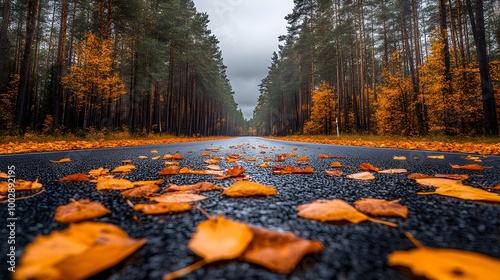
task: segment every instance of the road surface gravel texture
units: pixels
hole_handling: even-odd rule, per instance
[[[92,279],[160,279],[165,274],[192,264],[201,259],[188,249],[187,244],[197,225],[207,218],[196,209],[186,213],[150,216],[134,212],[117,190],[98,192],[92,183],[57,183],[52,181],[74,173],[84,173],[100,167],[112,169],[120,165],[123,159],[132,159],[137,168],[125,177],[133,181],[159,179],[157,172],[164,168],[164,161],[142,160],[136,158],[142,155],[151,156],[153,148],[161,155],[178,152],[185,156],[180,167],[187,166],[196,169],[204,169],[206,158],[201,156],[205,148],[223,147],[220,151],[212,154],[222,157],[230,153],[240,153],[245,158],[257,157],[257,162],[243,161],[236,164],[245,167],[251,180],[277,188],[278,196],[253,198],[228,198],[215,191],[205,194],[211,198],[197,203],[212,215],[223,215],[234,220],[279,231],[290,231],[303,238],[321,241],[325,248],[321,254],[307,255],[290,275],[276,274],[262,267],[236,260],[209,264],[183,277],[183,279],[406,279],[411,276],[406,269],[387,267],[387,257],[392,251],[413,249],[414,245],[405,237],[404,232],[409,230],[425,247],[450,248],[472,251],[500,258],[500,205],[467,201],[435,195],[418,196],[417,191],[432,191],[432,188],[420,187],[412,180],[407,179],[407,175],[416,172],[430,175],[455,173],[472,175],[464,184],[475,186],[494,186],[500,183],[500,156],[484,157],[482,165],[492,167],[482,171],[452,170],[450,164],[470,164],[463,154],[311,144],[270,140],[261,138],[243,137],[225,140],[177,144],[0,156],[0,170],[5,172],[10,165],[16,166],[16,179],[40,180],[47,192],[32,198],[16,202],[17,220],[16,243],[18,262],[25,246],[39,234],[46,235],[55,230],[61,230],[67,227],[54,221],[52,217],[57,206],[69,203],[71,198],[78,199],[88,198],[102,203],[113,212],[95,221],[112,223],[121,227],[133,238],[147,238],[146,245],[117,265],[97,275]],[[397,229],[371,222],[341,225],[303,219],[297,216],[296,206],[318,199],[342,199],[351,204],[361,198],[403,199],[400,203],[409,207],[408,219],[384,218],[399,225]],[[270,168],[255,167],[265,157],[276,158],[277,154],[290,153],[294,147],[298,156],[305,155],[310,158],[309,165],[315,170],[314,174],[273,175]],[[383,169],[396,168],[407,168],[408,174],[376,174],[374,182],[347,180],[344,175],[358,172],[359,165],[365,161]],[[162,189],[170,182],[178,185],[209,181],[225,187],[233,184],[234,180],[215,181],[212,176],[192,175],[177,175],[165,178]],[[1,268],[0,279],[10,279],[5,262],[7,247],[7,228],[3,225],[0,230]],[[343,166],[343,177],[328,177],[324,171],[334,161],[340,161]],[[345,159],[318,159],[320,153],[336,156],[345,156]],[[282,165],[297,165],[297,157],[288,157]],[[55,164],[48,161],[71,157],[70,163]],[[446,160],[430,160],[427,155],[445,155]],[[1,218],[6,223],[6,204],[2,204]],[[407,161],[394,161],[393,156],[406,156]],[[234,165],[221,160],[220,166],[224,169]],[[132,218],[135,213],[143,225]],[[238,150],[228,147],[243,144]]]

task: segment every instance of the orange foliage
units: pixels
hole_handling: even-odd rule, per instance
[[[304,128],[304,132],[310,134],[330,134],[334,128],[335,116],[336,116],[337,98],[332,88],[327,82],[323,81],[319,86],[318,90],[313,90],[312,95],[312,100],[313,104],[311,113],[310,118],[305,124]]]

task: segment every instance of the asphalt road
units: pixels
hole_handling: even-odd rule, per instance
[[[417,172],[432,175],[436,173],[464,173],[472,176],[463,183],[474,186],[493,186],[500,183],[500,157],[489,156],[483,159],[483,165],[493,167],[481,172],[452,170],[448,164],[468,164],[464,154],[383,149],[284,142],[259,138],[242,137],[228,140],[179,144],[0,156],[0,171],[7,171],[7,166],[16,166],[16,178],[31,180],[38,178],[46,190],[43,194],[27,200],[17,201],[16,255],[21,256],[25,245],[32,241],[36,235],[67,228],[52,219],[56,206],[70,202],[70,198],[79,199],[87,198],[103,203],[113,213],[95,220],[115,224],[123,228],[134,238],[148,238],[146,245],[118,265],[99,274],[94,279],[160,279],[163,275],[196,262],[199,258],[186,247],[198,223],[207,218],[197,210],[175,215],[150,216],[134,212],[117,191],[98,192],[93,183],[56,183],[52,181],[74,173],[84,173],[99,167],[114,169],[125,159],[132,159],[137,168],[125,177],[131,180],[150,180],[158,178],[157,172],[165,166],[163,160],[157,161],[136,159],[142,155],[151,156],[151,150],[156,149],[160,155],[178,152],[185,157],[180,165],[202,170],[206,159],[200,156],[204,148],[222,146],[221,150],[215,154],[222,157],[228,153],[240,153],[246,158],[256,157],[258,162],[240,162],[252,180],[259,183],[276,187],[279,195],[275,197],[253,198],[226,198],[215,192],[205,193],[211,198],[197,203],[212,215],[220,215],[256,226],[282,231],[292,231],[300,237],[322,241],[325,248],[321,254],[307,256],[292,273],[286,276],[273,273],[264,268],[235,260],[208,265],[188,275],[184,279],[406,279],[404,270],[388,267],[385,260],[391,251],[415,248],[402,233],[409,230],[424,246],[468,250],[500,258],[500,205],[472,202],[432,195],[420,196],[415,192],[432,189],[419,187],[404,175],[376,174],[376,180],[369,182],[352,181],[342,177],[327,177],[324,171],[334,159],[318,159],[320,153],[347,157],[343,159],[335,159],[344,165],[344,174],[356,173],[361,163],[368,162],[383,169],[394,168],[406,168],[410,173]],[[400,225],[397,229],[370,222],[342,225],[325,223],[299,218],[294,207],[314,200],[339,198],[351,203],[358,199],[367,198],[402,199],[401,203],[409,208],[409,219],[385,219]],[[296,147],[296,154],[310,157],[310,166],[317,172],[307,175],[272,175],[271,170],[254,166],[265,157],[275,158],[277,154],[289,153]],[[5,260],[7,249],[6,204],[2,204],[0,233],[1,279],[10,279]],[[215,181],[210,176],[190,175],[177,175],[165,179],[162,189],[170,182],[177,184],[191,184],[202,181],[211,181],[223,186],[232,185],[233,180]],[[69,156],[73,162],[61,164],[48,162]],[[426,156],[445,154],[446,160],[429,160]],[[284,165],[296,165],[296,158],[287,158]],[[392,156],[407,156],[407,161],[394,161]],[[243,144],[242,149],[230,149],[229,145]],[[136,214],[144,224],[139,224],[131,217]],[[220,167],[225,168],[233,166],[221,160]],[[262,144],[269,148],[258,148]]]

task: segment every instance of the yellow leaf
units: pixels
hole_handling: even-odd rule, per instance
[[[131,172],[134,168],[135,170],[135,165],[129,164],[121,166],[120,166],[116,168],[111,172],[116,173],[126,173]]]
[[[96,186],[98,191],[105,190],[113,189],[120,190],[124,190],[134,188],[134,184],[130,181],[125,179],[115,179],[114,178],[110,179],[98,180]]]
[[[222,194],[231,197],[245,197],[258,196],[277,195],[276,189],[272,187],[259,184],[254,182],[246,181],[238,181],[222,192]]]
[[[404,156],[395,156],[394,155],[393,160],[400,161],[404,161],[408,159]]]
[[[415,275],[422,276],[432,279],[500,279],[499,269],[500,267],[500,260],[495,258],[477,253],[453,249],[447,249],[422,247],[406,251],[396,251],[389,254],[388,259],[388,265],[393,266],[404,266],[410,268]]]
[[[444,160],[445,158],[445,156],[443,155],[437,155],[439,156],[433,155],[435,156],[427,156],[428,159],[435,159]]]
[[[64,163],[71,162],[71,159],[69,158],[63,158],[59,160],[50,160],[50,162],[55,163]]]
[[[457,198],[466,200],[481,201],[493,202],[500,203],[500,195],[472,187],[464,185],[458,184],[453,185],[446,185],[438,187],[435,192],[422,192],[416,193],[422,195],[431,194],[435,194]],[[455,182],[460,182],[459,180]]]

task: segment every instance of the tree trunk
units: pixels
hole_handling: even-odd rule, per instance
[[[474,40],[476,48],[481,80],[481,84],[483,108],[483,112],[486,135],[491,136],[498,137],[498,123],[496,113],[494,91],[492,82],[489,70],[489,66],[484,22],[484,17],[483,0],[475,0],[475,7],[473,8],[470,0],[466,0],[467,7],[473,33]]]
[[[4,92],[7,87],[7,83],[8,79],[7,78],[5,69],[9,51],[9,46],[8,29],[10,21],[10,12],[11,0],[5,0],[4,3],[2,17],[2,23],[0,31],[0,92]]]
[[[17,128],[21,134],[24,134],[27,125],[26,118],[29,107],[27,105],[29,93],[30,65],[30,61],[33,43],[36,32],[35,32],[39,9],[40,0],[31,0],[28,4],[28,14],[24,50],[20,68],[20,73],[19,88],[16,106],[16,124]]]

